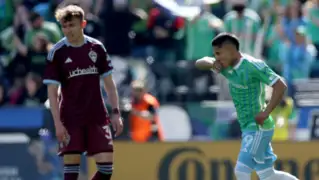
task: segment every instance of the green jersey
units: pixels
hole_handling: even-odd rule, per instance
[[[309,37],[309,38],[313,43],[318,44],[319,42],[319,27],[316,23],[315,20],[316,22],[319,18],[319,9],[316,5],[316,7],[314,7],[309,10],[309,14],[307,18],[308,18],[308,22],[306,26],[307,26],[307,34]]]
[[[265,62],[250,56],[243,54],[242,57],[237,65],[223,70],[220,72],[229,80],[229,88],[234,104],[236,108],[238,120],[242,131],[249,130],[258,130],[259,128],[255,121],[255,116],[260,112],[266,108],[265,97],[265,91],[266,85],[271,86],[280,78],[273,70],[269,68]],[[271,116],[264,122],[263,129],[271,129],[275,127],[275,123]]]
[[[259,31],[261,27],[261,20],[258,14],[254,11],[250,9],[245,9],[243,13],[243,16],[238,16],[237,12],[233,11],[228,12],[224,17],[224,21],[225,31],[228,32],[235,34],[239,39],[241,46],[241,51],[245,53],[252,54],[254,54],[255,50],[255,42],[257,34]]]
[[[193,23],[191,22],[187,23],[186,31],[186,42],[187,40],[186,46],[186,59],[191,60],[195,60],[208,55],[208,56],[212,55],[212,51],[211,40],[212,39],[216,36],[216,30],[211,28],[209,24],[214,22],[219,23],[222,25],[222,21],[217,17],[211,13],[205,12],[197,21]]]

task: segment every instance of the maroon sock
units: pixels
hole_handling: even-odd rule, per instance
[[[112,162],[109,162],[105,163],[97,163],[97,166],[98,170],[95,174],[93,178],[90,180],[111,180],[111,178],[113,170],[113,164]]]
[[[98,171],[97,171],[91,180],[111,180],[111,178],[112,174],[104,174]]]
[[[79,171],[80,167],[79,164],[66,164],[68,165],[64,165],[64,180],[76,180],[78,179]]]
[[[64,180],[78,180],[78,177],[79,173],[64,173]]]

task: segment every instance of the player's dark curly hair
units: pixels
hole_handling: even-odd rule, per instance
[[[239,50],[240,44],[238,39],[234,34],[228,33],[221,33],[219,34],[213,39],[211,43],[213,47],[214,46],[220,47],[226,43],[229,43],[235,46],[237,50]]]

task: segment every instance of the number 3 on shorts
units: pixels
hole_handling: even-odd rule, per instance
[[[105,132],[105,138],[111,140],[112,140],[112,134],[109,126],[108,125],[104,125],[106,126],[103,126],[103,128]]]

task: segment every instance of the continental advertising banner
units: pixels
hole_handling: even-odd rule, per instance
[[[157,143],[137,144],[131,143],[119,142],[115,144],[115,169],[113,180],[139,179],[142,180],[234,180],[233,170],[239,150],[240,142],[199,142],[177,143]],[[319,142],[291,143],[277,143],[273,144],[274,149],[279,158],[276,163],[275,167],[289,172],[297,176],[302,180],[319,180]],[[95,165],[91,161],[90,166],[91,174],[95,169]],[[257,179],[255,174],[253,179]]]

